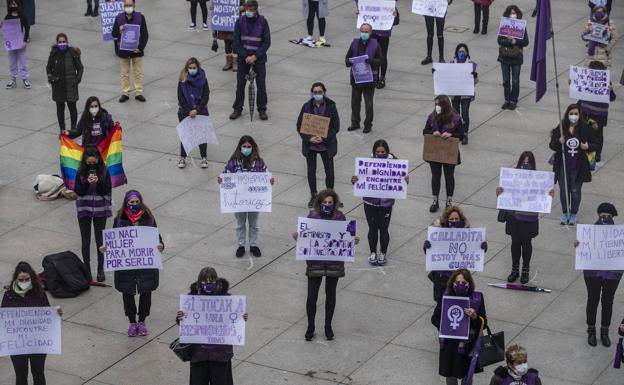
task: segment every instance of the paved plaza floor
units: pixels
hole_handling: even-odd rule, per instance
[[[188,366],[170,353],[168,345],[178,334],[174,323],[179,294],[185,294],[201,267],[211,265],[231,283],[231,293],[248,296],[247,346],[235,348],[234,375],[236,385],[311,384],[432,385],[445,383],[438,373],[438,334],[429,321],[434,303],[421,249],[427,227],[436,217],[430,213],[430,169],[422,160],[422,129],[433,106],[432,67],[419,65],[425,53],[425,27],[423,18],[410,12],[411,1],[400,0],[401,23],[392,33],[386,89],[376,91],[373,133],[348,132],[351,90],[344,56],[351,39],[357,36],[353,0],[330,0],[327,36],[332,48],[310,49],[287,42],[306,35],[300,0],[261,0],[260,12],[268,18],[273,42],[268,54],[268,121],[250,120],[247,107],[239,120],[228,120],[234,96],[235,73],[220,71],[224,61],[222,41],[218,53],[211,51],[211,33],[189,31],[188,1],[138,0],[136,9],[144,13],[151,33],[144,61],[145,105],[132,99],[124,104],[116,102],[120,95],[119,64],[110,42],[102,42],[99,20],[83,16],[84,0],[37,1],[37,24],[32,28],[28,54],[33,89],[0,90],[0,284],[6,285],[17,262],[28,261],[40,271],[43,256],[69,249],[80,255],[80,238],[73,201],[37,202],[32,187],[35,175],[58,173],[58,125],[45,74],[48,53],[58,31],[68,33],[70,45],[81,47],[85,70],[80,90],[79,111],[87,97],[96,94],[124,130],[124,162],[129,184],[114,191],[115,209],[127,188],[139,189],[156,216],[166,247],[160,285],[154,295],[148,337],[127,338],[121,295],[113,288],[94,288],[74,299],[49,299],[63,308],[63,355],[47,357],[47,378],[51,385],[175,385],[188,383]],[[530,18],[534,0],[516,1],[529,19],[529,44],[522,69],[520,100],[517,111],[500,110],[503,94],[495,29],[507,1],[497,0],[491,8],[490,34],[472,35],[473,12],[470,0],[455,0],[446,19],[446,60],[458,42],[467,42],[479,73],[476,101],[472,103],[470,144],[461,148],[462,164],[456,169],[456,200],[465,211],[473,227],[486,227],[489,245],[484,272],[476,274],[477,289],[484,292],[488,316],[493,331],[505,330],[506,343],[518,343],[528,348],[529,365],[538,369],[544,385],[623,385],[623,372],[612,369],[613,348],[589,347],[586,342],[585,308],[586,292],[582,274],[574,269],[573,246],[576,229],[559,226],[560,204],[555,198],[552,213],[541,218],[539,236],[534,240],[533,284],[554,289],[549,294],[489,289],[487,283],[504,281],[510,269],[510,240],[497,220],[495,193],[500,166],[512,167],[522,150],[534,150],[540,170],[547,170],[549,132],[558,120],[553,63],[548,63],[548,93],[538,105],[534,103],[534,83],[529,81],[535,19]],[[335,162],[336,189],[343,200],[346,217],[357,219],[361,242],[355,263],[348,265],[345,278],[340,279],[334,322],[335,340],[328,343],[320,333],[313,342],[304,342],[306,283],[304,262],[295,261],[293,232],[298,216],[307,215],[308,188],[300,138],[295,129],[296,117],[313,81],[324,81],[342,119]],[[235,258],[234,216],[220,213],[217,177],[242,134],[251,134],[259,143],[261,153],[275,177],[273,212],[260,215],[260,258]],[[381,269],[368,266],[365,218],[361,199],[353,197],[350,181],[355,156],[369,156],[373,141],[386,138],[395,154],[410,161],[409,198],[396,203],[390,228],[389,263]],[[209,168],[178,169],[177,108],[176,88],[178,74],[189,56],[197,56],[206,70],[211,92],[209,106],[220,144],[208,147]],[[624,212],[624,114],[620,98],[611,105],[602,164],[591,183],[584,186],[579,222],[593,223],[598,203],[609,200]],[[586,0],[552,0],[563,108],[572,101],[567,97],[568,66],[582,62],[585,51],[579,34],[589,11]],[[11,384],[14,376],[9,358],[0,358],[0,384]],[[615,91],[624,98],[618,82],[624,51],[616,47],[613,68]],[[624,313],[623,289],[616,295],[611,336]],[[493,366],[474,378],[477,385],[489,384]],[[615,1],[612,18],[621,26],[624,9]],[[325,315],[321,291],[317,321]],[[7,68],[6,53],[2,49],[0,62]],[[324,186],[322,166],[317,179]]]

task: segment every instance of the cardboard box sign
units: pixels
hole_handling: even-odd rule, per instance
[[[439,136],[436,136],[429,134],[424,135],[423,156],[423,160],[428,161],[455,165],[458,163],[459,147],[459,138],[451,137],[445,139]]]
[[[313,114],[305,113],[303,115],[300,132],[307,135],[318,136],[323,138],[327,138],[329,129],[330,122],[331,118]]]

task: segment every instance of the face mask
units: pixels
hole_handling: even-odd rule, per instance
[[[93,117],[94,116],[98,114],[97,113],[99,112],[99,107],[91,107],[90,106],[89,111]]]
[[[324,96],[323,94],[313,94],[313,98],[314,100],[319,102],[323,100]]]
[[[457,57],[459,61],[464,62],[466,60],[467,56],[466,52],[462,51],[460,51],[457,53]]]
[[[599,223],[603,225],[614,225],[614,221],[612,217],[602,217],[602,215],[599,219]]]
[[[57,45],[59,49],[59,50],[64,51],[68,48],[68,44],[66,43],[58,43]]]
[[[24,291],[30,290],[32,287],[32,283],[30,280],[25,282],[19,282],[18,280],[17,284],[20,289]]]
[[[188,73],[190,76],[194,76],[198,73],[198,69],[194,68],[195,69],[190,69],[189,67],[188,72]]]
[[[254,18],[255,16],[255,12],[251,11],[245,11],[245,16],[248,18]]]
[[[521,164],[520,168],[526,170],[532,170],[532,168],[531,164],[527,163],[522,163],[524,164]]]
[[[204,293],[209,294],[211,294],[217,288],[217,284],[215,283],[201,283],[201,289]]]
[[[436,114],[441,114],[442,112],[442,107],[438,105],[437,106],[436,104],[435,109]]]
[[[377,158],[384,158],[382,159],[388,158],[388,154],[386,153],[378,153],[380,154],[375,154],[374,157]]]
[[[509,18],[510,17],[512,19],[517,19],[517,15],[514,13],[515,14],[510,14]]]
[[[597,20],[601,20],[606,15],[602,12],[597,12],[593,15],[595,15],[595,19]]]
[[[129,15],[133,13],[134,7],[130,6],[128,6],[124,7],[124,9],[125,13]]]
[[[569,122],[573,124],[577,123],[579,119],[579,115],[575,114],[569,114],[568,116]]]
[[[140,203],[134,204],[129,204],[128,202],[127,206],[128,210],[133,213],[135,213],[139,212],[141,208],[141,204]]]
[[[447,223],[449,228],[463,228],[464,226],[464,221],[460,220],[452,221],[449,220]]]
[[[252,148],[250,147],[241,147],[241,153],[246,157],[252,154]]]
[[[360,39],[364,41],[367,41],[369,38],[369,34],[367,33],[362,32],[361,34],[360,32]]]
[[[515,366],[514,367],[515,372],[520,376],[524,376],[528,371],[528,365],[527,363],[523,363]]]
[[[462,295],[467,293],[469,289],[469,284],[466,282],[458,282],[454,284],[454,290],[456,294]]]
[[[325,203],[321,204],[321,210],[322,214],[327,215],[331,215],[333,210],[334,205],[332,204],[323,204]]]

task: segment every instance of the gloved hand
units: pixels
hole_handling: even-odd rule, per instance
[[[481,243],[481,249],[483,249],[486,253],[488,249],[488,245],[486,241],[485,241]]]
[[[427,249],[431,248],[431,244],[429,240],[425,240],[423,246],[423,250],[426,254]]]

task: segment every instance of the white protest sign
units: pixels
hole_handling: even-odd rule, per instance
[[[576,237],[580,244],[576,248],[576,253],[575,270],[624,270],[624,225],[596,225],[578,224]]]
[[[357,28],[359,29],[362,24],[367,23],[371,25],[373,30],[380,31],[387,31],[393,28],[394,20],[394,13],[396,6],[396,0],[358,0],[358,8],[359,12],[357,22]]]
[[[242,172],[240,173],[224,173],[220,175],[222,182],[220,185],[221,205],[221,213],[252,212],[272,212],[272,187],[270,181],[273,174],[266,172]]]
[[[448,228],[429,226],[428,231],[427,240],[431,243],[431,247],[426,251],[426,271],[452,271],[463,268],[473,271],[483,271],[485,252],[481,247],[482,242],[486,241],[486,228]]]
[[[31,354],[61,354],[61,318],[58,314],[57,309],[52,307],[4,307],[0,309],[0,356],[5,356]]]
[[[162,261],[160,252],[157,247],[160,244],[158,228],[149,226],[133,226],[108,229],[103,230],[103,239],[106,250],[104,257],[104,271],[113,271],[143,269],[162,269]]]
[[[200,144],[206,143],[211,144],[218,144],[218,140],[215,133],[212,121],[208,116],[202,115],[196,115],[196,118],[187,117],[179,123],[176,129],[181,142],[182,143],[187,154],[189,154],[192,150]]]
[[[185,314],[179,325],[179,343],[226,345],[245,345],[245,322],[243,316],[246,311],[246,296],[184,295],[180,295],[180,308]]]
[[[609,88],[610,82],[610,71],[585,68],[571,65],[569,73],[570,78],[569,95],[570,98],[593,102],[610,103],[610,92]]]
[[[407,189],[407,185],[405,178],[408,174],[409,169],[407,160],[388,159],[376,158],[358,158],[355,159],[355,170],[354,175],[358,176],[358,181],[354,185],[354,196],[377,198],[406,199]]]
[[[353,262],[356,254],[355,245],[355,221],[342,221],[315,219],[300,217],[299,216],[297,230],[298,235],[296,249],[296,260],[312,260],[335,261]]]
[[[587,39],[594,42],[602,44],[608,44],[610,38],[609,25],[605,24],[597,23],[589,21],[588,24],[590,28],[590,32],[586,36]]]
[[[554,173],[552,172],[507,168],[501,168],[499,176],[499,186],[503,188],[503,192],[498,196],[497,205],[498,209],[540,213],[551,213],[552,197],[548,194],[554,188]]]
[[[473,63],[433,63],[434,73],[433,72],[434,88],[434,95],[458,95],[467,96],[474,95],[475,92],[473,70]]]
[[[448,6],[448,0],[413,0],[412,7],[412,13],[418,14],[426,16],[432,16],[442,18],[445,16]]]

